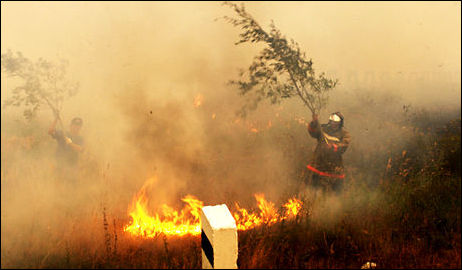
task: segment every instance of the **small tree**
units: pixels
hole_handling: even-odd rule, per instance
[[[239,5],[229,2],[224,2],[223,4],[231,7],[236,12],[239,18],[237,19],[226,16],[223,18],[235,26],[238,26],[244,31],[239,35],[241,39],[234,44],[248,43],[263,43],[267,45],[254,59],[248,69],[248,73],[241,71],[239,80],[233,80],[229,82],[238,86],[241,95],[245,95],[252,92],[256,95],[253,108],[256,108],[259,102],[263,99],[268,99],[273,103],[279,103],[282,99],[289,98],[296,96],[302,101],[305,106],[309,108],[312,113],[318,113],[327,103],[328,98],[327,92],[335,87],[338,80],[329,79],[325,77],[324,72],[317,76],[313,68],[312,60],[307,60],[305,53],[302,53],[298,44],[292,40],[289,42],[275,26],[273,22],[270,25],[270,31],[266,32],[245,9],[244,4]],[[244,106],[241,113],[245,115],[248,108]]]
[[[65,98],[75,95],[79,87],[78,83],[69,81],[66,76],[68,61],[62,60],[57,64],[47,61],[41,58],[34,62],[24,57],[20,51],[13,54],[9,49],[8,52],[1,55],[1,69],[6,75],[19,78],[22,84],[12,89],[12,95],[4,101],[4,106],[20,106],[24,104],[26,108],[23,113],[25,118],[29,120],[33,118],[40,107],[45,104],[51,109],[58,120],[62,129],[62,122],[59,115],[62,108],[62,104]]]

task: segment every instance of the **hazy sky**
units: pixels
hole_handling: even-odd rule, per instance
[[[51,59],[64,58],[70,60],[71,75],[81,83],[80,99],[86,100],[86,93],[91,93],[95,99],[122,85],[146,78],[147,82],[163,88],[161,99],[167,96],[182,96],[197,92],[197,78],[206,74],[216,80],[219,76],[223,83],[235,76],[238,68],[246,68],[256,50],[248,45],[234,46],[239,31],[223,20],[213,21],[225,15],[234,15],[230,9],[219,2],[1,2],[1,41],[2,53],[9,49],[22,52],[26,57]],[[272,19],[285,35],[299,42],[302,48],[314,60],[314,67],[340,79],[339,89],[365,88],[374,89],[391,89],[416,102],[433,101],[453,103],[460,99],[461,45],[461,2],[285,2],[245,2],[247,9],[266,28]],[[184,84],[185,89],[181,91],[168,90],[172,82]],[[2,100],[5,96],[5,85],[2,81]]]

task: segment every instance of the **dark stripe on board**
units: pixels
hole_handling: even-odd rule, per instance
[[[202,249],[204,252],[206,256],[212,267],[212,268],[214,267],[214,263],[213,248],[207,236],[202,229],[201,236],[201,243]]]

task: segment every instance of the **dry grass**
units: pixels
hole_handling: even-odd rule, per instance
[[[349,181],[344,193],[339,196],[328,194],[299,194],[304,203],[302,212],[296,219],[239,233],[239,252],[238,267],[243,268],[359,268],[368,261],[375,262],[381,268],[461,268],[461,236],[460,127],[460,119],[431,131],[427,126],[415,128],[412,138],[400,144],[380,146],[389,150],[379,149],[374,154],[368,152],[367,157],[353,156],[354,164],[349,169]],[[82,195],[76,194],[71,188],[63,186],[52,177],[52,167],[33,162],[34,156],[24,162],[14,158],[16,151],[30,151],[30,140],[25,140],[27,146],[15,146],[2,135],[2,239],[1,268],[201,268],[200,238],[191,236],[179,237],[166,237],[161,235],[154,239],[139,239],[126,234],[122,229],[128,222],[127,216],[115,209],[99,190]],[[380,181],[371,182],[373,175],[379,175]],[[302,173],[293,177],[305,177]],[[287,197],[294,193],[287,191]],[[22,150],[13,148],[27,147]]]

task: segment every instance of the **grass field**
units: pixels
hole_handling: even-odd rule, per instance
[[[239,268],[359,268],[367,262],[375,262],[379,268],[461,268],[461,234],[460,119],[431,119],[417,113],[407,126],[407,136],[398,143],[391,141],[378,145],[373,151],[356,148],[350,156],[347,166],[348,177],[344,192],[340,195],[319,193],[315,195],[310,190],[298,192],[296,183],[305,176],[298,170],[292,174],[294,184],[281,193],[281,201],[295,194],[304,202],[301,213],[294,219],[239,232]],[[192,236],[175,237],[160,235],[153,239],[143,239],[123,233],[123,227],[130,222],[125,208],[109,198],[102,186],[88,181],[85,194],[77,194],[71,186],[61,184],[53,175],[53,163],[36,162],[41,152],[40,137],[17,136],[13,139],[2,131],[2,199],[1,268],[201,268],[201,256],[200,237]],[[104,170],[100,170],[98,176],[104,178]],[[127,193],[127,199],[134,194]]]

